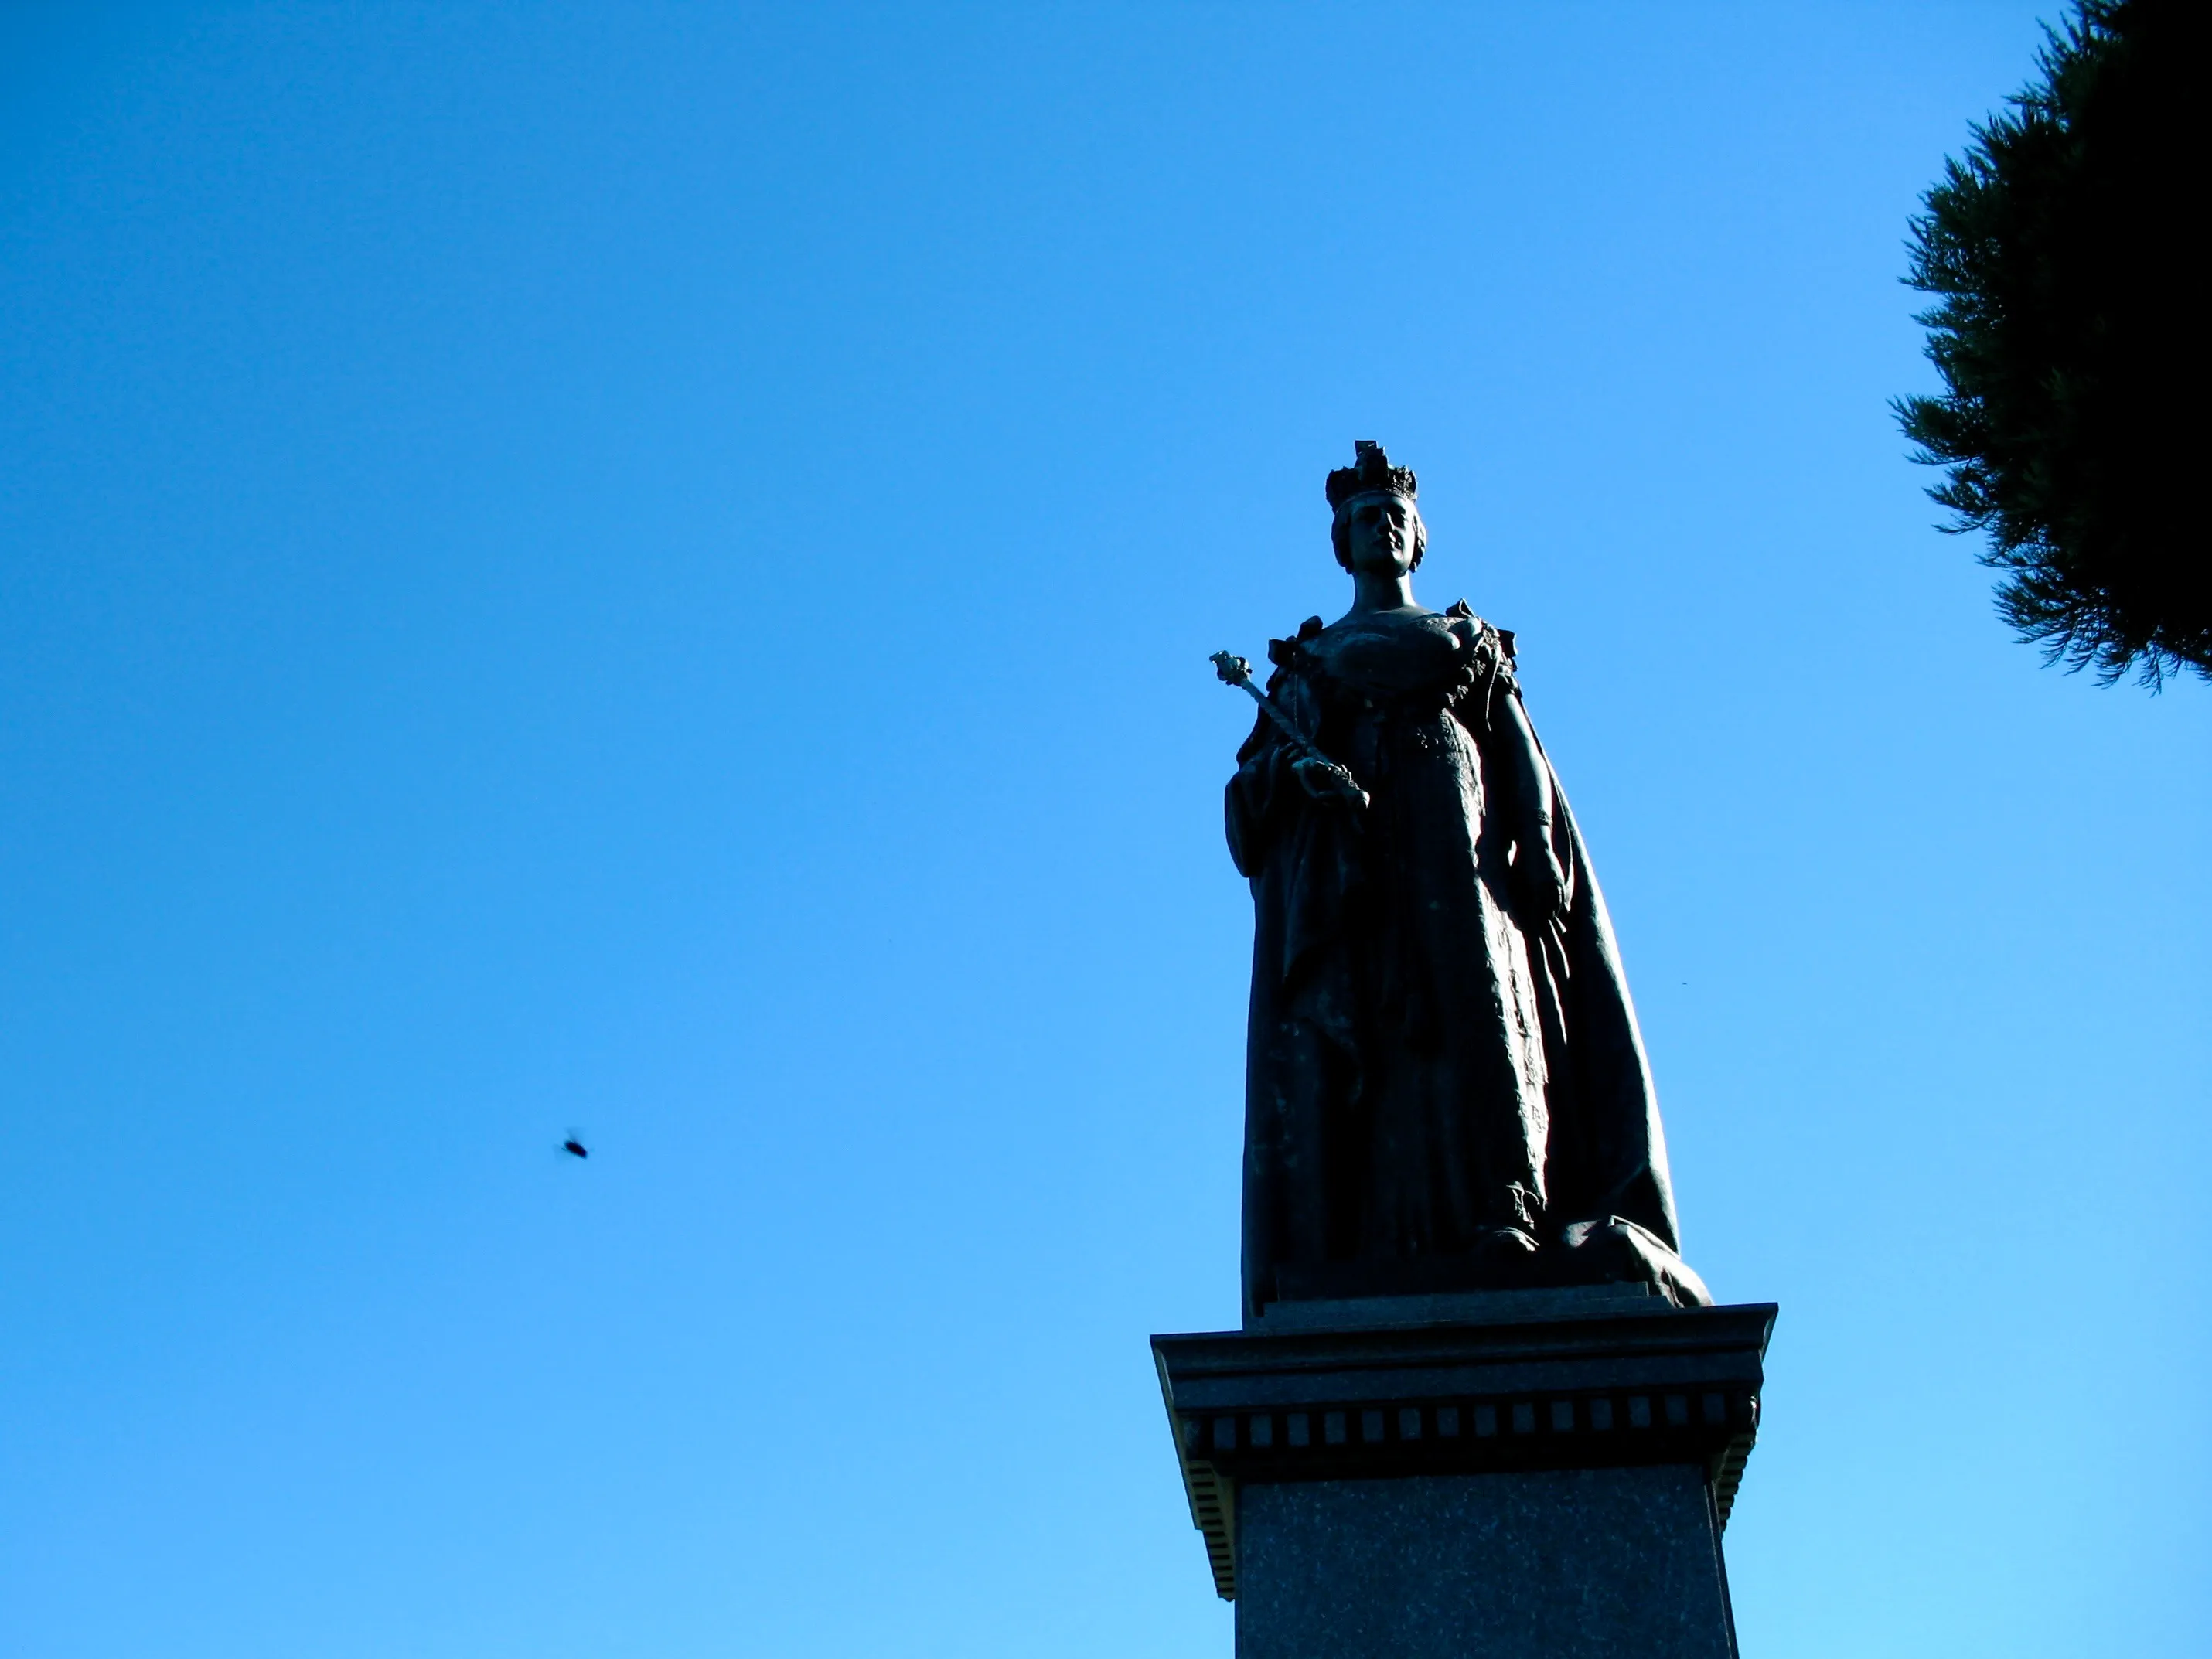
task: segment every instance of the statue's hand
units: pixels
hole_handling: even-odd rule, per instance
[[[1366,805],[1366,794],[1346,769],[1332,763],[1303,757],[1292,762],[1292,772],[1311,798],[1358,806]]]
[[[1568,879],[1547,841],[1522,841],[1516,861],[1516,873],[1525,894],[1543,919],[1548,921],[1564,915],[1568,904]]]

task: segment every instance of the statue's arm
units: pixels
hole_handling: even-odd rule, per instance
[[[1553,831],[1555,801],[1550,767],[1538,744],[1517,690],[1504,690],[1492,727],[1496,750],[1510,779],[1513,813],[1512,830],[1516,842],[1515,872],[1522,886],[1548,915],[1565,910],[1571,896],[1566,877],[1559,860]]]
[[[1293,769],[1298,757],[1272,720],[1262,714],[1238,753],[1238,769],[1227,786],[1225,804],[1230,850],[1238,871],[1249,878],[1256,875],[1265,863],[1269,847],[1280,833],[1283,820],[1308,800],[1310,793],[1298,786]],[[1279,671],[1270,679],[1269,695],[1303,723],[1307,714],[1305,688],[1297,676]]]
[[[1240,872],[1249,878],[1256,875],[1263,864],[1281,789],[1286,747],[1273,724],[1263,716],[1238,754],[1238,769],[1227,786],[1225,795],[1227,838],[1232,859]]]

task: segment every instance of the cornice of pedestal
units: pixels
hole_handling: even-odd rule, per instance
[[[1287,1328],[1158,1336],[1152,1342],[1194,1523],[1205,1535],[1218,1592],[1234,1599],[1237,1488],[1248,1482],[1348,1480],[1666,1464],[1702,1467],[1723,1526],[1758,1427],[1765,1348],[1778,1310],[1772,1303],[1680,1310],[1653,1299],[1640,1305],[1595,1298],[1555,1301],[1534,1316],[1389,1323],[1371,1310],[1358,1323],[1329,1328],[1297,1319]]]

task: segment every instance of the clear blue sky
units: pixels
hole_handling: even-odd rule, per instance
[[[1204,661],[1343,606],[1320,483],[1364,436],[1419,469],[1432,540],[1419,587],[1518,630],[1529,702],[1593,842],[1656,1063],[1691,1259],[1723,1298],[1779,1300],[1765,1428],[1728,1540],[1746,1652],[1759,1656],[2197,1655],[2211,1648],[2210,1167],[2212,696],[2193,680],[2156,697],[2052,673],[2003,635],[1968,546],[1939,535],[1885,400],[1930,383],[1899,273],[1915,197],[2031,64],[2032,4],[1814,6],[10,6],[0,30],[0,1650],[24,1659],[1227,1655],[1230,1632],[1181,1498],[1145,1339],[1232,1322],[1248,898],[1221,846],[1218,790],[1250,714]]]

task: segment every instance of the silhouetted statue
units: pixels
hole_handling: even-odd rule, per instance
[[[1292,639],[1272,641],[1268,702],[1226,793],[1230,849],[1255,894],[1256,919],[1249,1044],[1243,1224],[1245,1319],[1275,1301],[1642,1279],[1682,1304],[1711,1300],[1682,1260],[1654,1086],[1606,908],[1567,802],[1522,708],[1511,637],[1456,604],[1441,615],[1415,604],[1409,580],[1425,549],[1413,474],[1363,441],[1354,465],[1328,477],[1335,554],[1353,578],[1352,608],[1333,625],[1310,619]],[[1223,677],[1237,683],[1243,665],[1222,657]]]

